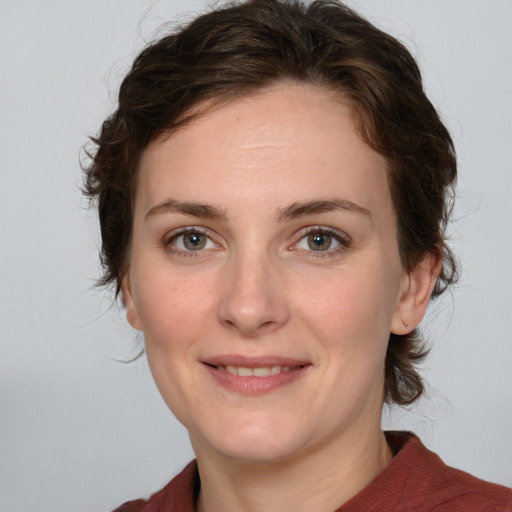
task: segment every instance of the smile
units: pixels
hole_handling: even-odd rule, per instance
[[[232,355],[228,356],[224,355],[204,360],[203,365],[212,379],[223,388],[235,393],[245,395],[260,395],[270,393],[289,386],[293,383],[304,378],[313,365],[308,362],[290,358],[280,357],[246,357]]]
[[[272,366],[252,367],[235,366],[229,365],[227,366],[219,365],[215,368],[222,372],[226,372],[230,374],[245,377],[249,377],[253,376],[262,378],[296,370],[300,368],[300,366],[284,366],[276,365]]]

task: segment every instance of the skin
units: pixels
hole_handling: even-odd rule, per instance
[[[427,255],[415,271],[405,273],[398,253],[396,220],[388,188],[385,159],[364,143],[355,131],[348,108],[324,90],[308,85],[280,84],[207,112],[175,133],[152,143],[143,154],[135,206],[129,270],[122,287],[129,321],[134,328],[144,332],[148,362],[157,385],[168,406],[188,430],[202,475],[198,510],[299,510],[332,511],[363,489],[393,458],[380,428],[386,347],[390,332],[402,334],[415,328],[422,318],[440,267],[439,257]],[[205,360],[224,354],[288,357],[307,362],[306,370],[292,382],[266,393],[246,394],[221,386],[204,364]],[[176,211],[176,202],[198,203],[210,206]],[[325,211],[317,205],[327,201],[343,201],[342,206]],[[307,237],[311,234],[324,244],[321,250]],[[298,202],[310,205],[301,212],[293,208]],[[181,228],[201,230],[183,235]]]

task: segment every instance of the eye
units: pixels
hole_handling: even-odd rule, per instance
[[[336,232],[326,228],[312,228],[307,231],[293,247],[294,249],[304,251],[331,254],[345,250],[349,245],[348,237],[344,237]]]
[[[190,228],[173,235],[166,243],[166,246],[170,248],[173,252],[180,253],[188,253],[211,249],[215,249],[219,247],[211,238],[202,231],[196,228]]]
[[[312,250],[319,251],[323,251],[328,250],[331,246],[333,242],[332,236],[326,233],[317,232],[307,236],[307,243],[308,247]]]

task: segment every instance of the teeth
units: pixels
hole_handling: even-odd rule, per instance
[[[254,376],[261,377],[266,377],[270,375],[270,368],[268,367],[264,367],[260,368],[254,368],[252,373],[253,373]]]
[[[238,371],[237,367],[231,366],[226,366],[226,371],[231,374],[234,375],[238,375]]]
[[[226,365],[228,366],[217,366],[218,371],[225,371],[230,374],[245,377],[253,376],[260,377],[267,377],[271,375],[276,375],[282,372],[287,372],[291,371],[292,367],[288,366],[280,366],[276,365],[271,367],[259,367],[253,368],[245,367],[241,367]]]

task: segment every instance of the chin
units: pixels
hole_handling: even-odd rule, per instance
[[[272,421],[230,422],[229,427],[220,429],[211,433],[206,439],[205,434],[199,438],[191,434],[191,439],[196,455],[200,456],[205,444],[226,458],[238,460],[242,462],[267,463],[282,461],[292,458],[299,453],[305,444],[305,436],[298,433],[294,436],[292,430],[282,421]]]

